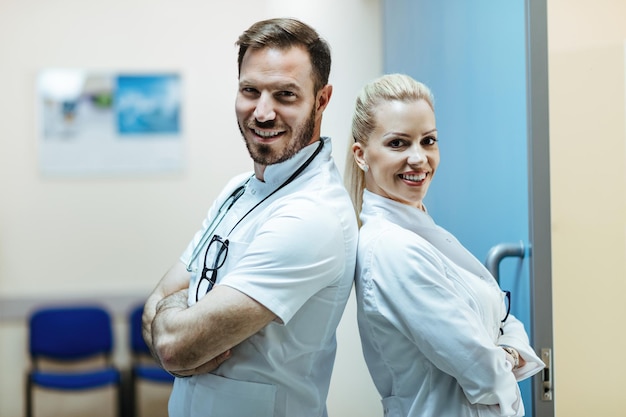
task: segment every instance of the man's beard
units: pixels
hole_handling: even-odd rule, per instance
[[[289,143],[285,144],[283,148],[279,149],[272,149],[272,146],[258,143],[252,144],[247,140],[240,124],[238,125],[247,147],[249,153],[254,162],[266,166],[284,162],[292,157],[311,142],[313,133],[315,128],[315,110],[313,109],[310,114],[310,116],[299,129],[295,130]],[[270,128],[274,127],[274,121],[263,123],[255,122],[253,126],[263,128]]]

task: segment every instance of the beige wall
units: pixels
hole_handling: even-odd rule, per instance
[[[561,417],[624,416],[624,380],[626,364],[620,353],[626,348],[626,334],[623,330],[623,321],[626,316],[626,188],[625,76],[626,2],[622,0],[548,0],[550,131],[552,214],[553,274],[556,399],[557,415]]]
[[[331,82],[335,87],[331,102],[324,116],[323,134],[333,137],[334,156],[342,170],[354,97],[362,84],[380,74],[382,65],[378,0],[318,0],[314,2],[295,2],[288,0],[241,0],[219,3],[199,0],[157,1],[139,0],[77,1],[73,0],[23,1],[0,0],[0,279],[0,313],[8,309],[10,302],[38,297],[86,297],[121,300],[144,297],[186,246],[219,189],[232,174],[253,169],[235,123],[234,104],[237,77],[235,40],[253,21],[274,16],[294,16],[314,25],[331,44],[334,58]],[[98,70],[179,71],[184,79],[183,125],[188,166],[183,174],[143,177],[62,179],[44,178],[38,173],[35,101],[35,81],[38,70],[53,67],[76,67]],[[351,299],[338,334],[340,346],[329,398],[329,411],[336,416],[379,416],[381,407],[363,361],[356,326],[354,303]],[[23,321],[5,318],[0,321],[0,417],[21,417],[23,374],[26,367],[26,334]],[[60,402],[42,394],[38,396],[38,415],[80,415],[70,401]],[[117,363],[127,365],[125,317],[116,317]],[[111,392],[90,398],[105,415]]]

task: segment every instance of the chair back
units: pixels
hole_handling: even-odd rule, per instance
[[[101,354],[108,356],[112,352],[113,340],[111,318],[108,312],[103,308],[96,306],[62,306],[56,307],[41,308],[32,314],[29,321],[29,342],[30,353],[33,358],[38,356],[60,360],[69,360],[82,359]]]
[[[131,348],[133,353],[143,355],[152,355],[143,337],[142,326],[143,304],[138,306],[137,306],[131,311],[130,322],[130,330]]]

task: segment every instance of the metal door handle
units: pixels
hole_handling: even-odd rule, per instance
[[[515,257],[524,258],[526,250],[522,241],[515,243],[503,243],[493,246],[489,251],[486,258],[485,265],[495,279],[499,284],[499,265],[503,258],[510,257]]]

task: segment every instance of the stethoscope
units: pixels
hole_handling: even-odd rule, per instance
[[[200,240],[193,250],[191,257],[186,266],[187,271],[191,273],[192,269],[191,265],[197,258],[209,239],[209,238],[223,219],[228,211],[244,193],[249,180],[255,175],[253,174],[241,185],[234,190],[228,198],[227,197],[220,207],[217,214],[205,230]]]
[[[242,184],[235,189],[225,200],[221,205],[217,214],[205,230],[197,245],[195,247],[189,260],[186,265],[187,272],[192,272],[192,265],[199,255],[216,229],[235,202],[244,194],[249,181],[254,177],[254,173]],[[284,182],[245,213],[231,229],[227,236],[231,234],[234,229],[240,224],[242,220],[256,208],[273,195],[291,182],[307,167],[320,152],[323,146],[323,139],[320,138],[318,146],[311,156]]]

